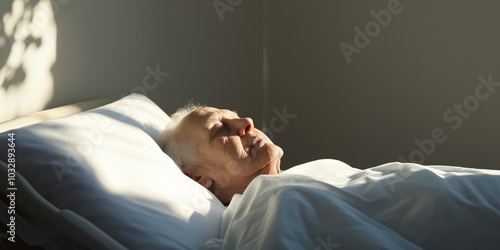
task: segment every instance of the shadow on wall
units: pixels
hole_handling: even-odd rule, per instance
[[[50,0],[39,0],[35,1],[25,0],[15,0],[0,2],[0,14],[2,18],[0,24],[0,105],[1,109],[0,116],[0,122],[43,109],[52,98],[53,80],[51,69],[56,59],[56,25],[54,19],[54,7]]]

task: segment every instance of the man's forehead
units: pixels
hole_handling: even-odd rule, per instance
[[[206,128],[210,127],[213,123],[217,123],[222,118],[230,117],[229,118],[237,117],[237,113],[236,112],[225,109],[220,109],[212,107],[205,107],[194,111],[190,114],[188,118],[192,123],[201,125]]]

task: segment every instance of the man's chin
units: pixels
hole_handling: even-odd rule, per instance
[[[259,174],[270,175],[278,174],[281,172],[280,165],[280,159],[274,159],[262,168],[260,172],[262,172]]]
[[[281,172],[280,167],[280,161],[284,154],[283,150],[278,146],[274,144],[272,144],[273,148],[273,150],[270,156],[272,159],[268,164],[271,172],[274,172],[270,174],[277,174]]]

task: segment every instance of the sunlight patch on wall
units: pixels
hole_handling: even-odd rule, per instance
[[[56,59],[56,44],[57,32],[52,4],[49,0],[32,1],[26,0],[14,0],[10,11],[2,13],[0,27],[0,111],[0,122],[44,109],[47,103],[51,100],[53,93],[53,80],[51,69]]]

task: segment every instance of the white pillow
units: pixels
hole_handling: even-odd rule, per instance
[[[16,168],[41,195],[60,209],[69,209],[86,218],[127,248],[136,249],[200,249],[207,240],[219,237],[219,232],[221,217],[225,207],[207,190],[184,175],[171,159],[160,149],[155,140],[170,119],[159,107],[146,97],[138,94],[132,94],[113,103],[91,110],[65,117],[43,122],[15,130],[16,146]],[[1,152],[7,152],[7,133],[0,134]],[[1,154],[0,159],[6,162],[6,154]]]

